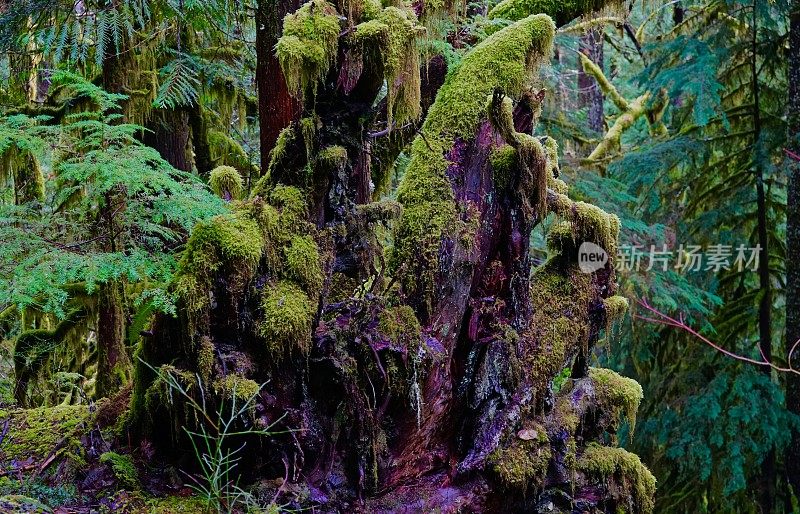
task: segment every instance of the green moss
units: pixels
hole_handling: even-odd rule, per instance
[[[43,201],[45,197],[45,185],[44,178],[39,161],[31,151],[26,149],[21,149],[12,144],[0,156],[0,180],[5,180],[8,176],[14,179],[14,201],[18,206],[33,201]]]
[[[628,309],[629,305],[628,299],[622,296],[615,295],[603,300],[603,302],[607,318],[611,321],[620,319]]]
[[[276,46],[276,52],[289,89],[294,95],[301,96],[310,90],[315,93],[317,82],[324,78],[337,56],[340,27],[339,17],[335,6],[324,0],[310,0],[294,13],[284,18],[283,35]]]
[[[656,479],[652,474],[641,462],[639,457],[620,448],[605,447],[591,442],[577,461],[577,468],[588,475],[605,482],[608,487],[613,483],[622,490],[620,501],[625,502],[621,507],[627,507],[627,511],[645,514],[653,513],[654,506],[654,498],[656,487]]]
[[[485,113],[486,98],[498,88],[511,96],[521,94],[539,63],[549,58],[556,27],[548,16],[532,16],[493,34],[467,54],[456,69],[448,76],[428,114],[420,136],[412,143],[412,158],[398,193],[398,200],[405,208],[398,226],[390,262],[391,268],[401,275],[400,282],[409,294],[420,297],[428,304],[432,301],[435,274],[439,267],[438,256],[442,235],[454,232],[457,211],[450,182],[446,174],[449,164],[445,156],[451,149],[457,137],[471,141]]]
[[[211,282],[214,274],[225,264],[235,273],[239,288],[251,277],[263,253],[265,242],[264,235],[258,223],[244,211],[238,211],[230,214],[220,215],[195,225],[180,263],[180,270],[176,277],[175,290],[184,301],[187,308],[192,311],[197,311],[208,304]]]
[[[506,191],[512,186],[512,178],[519,165],[517,150],[513,147],[509,145],[493,148],[489,157],[492,168],[495,188],[499,191]]]
[[[53,512],[50,508],[36,499],[22,495],[12,494],[0,496],[0,511],[10,513],[34,513],[47,514]]]
[[[593,383],[598,405],[604,412],[612,418],[612,426],[616,428],[617,420],[621,414],[625,415],[629,423],[631,432],[635,430],[636,415],[643,393],[641,386],[635,380],[624,377],[609,369],[597,368],[590,368],[589,376]]]
[[[214,386],[217,393],[224,394],[229,399],[235,399],[240,405],[245,402],[249,401],[259,393],[260,389],[259,384],[252,380],[244,378],[238,375],[232,373],[219,380],[215,381]]]
[[[0,411],[0,419],[9,419],[9,430],[0,450],[0,461],[21,460],[30,458],[37,462],[41,462],[54,452],[68,460],[72,468],[77,468],[85,464],[85,452],[80,437],[90,429],[91,414],[87,405],[61,405],[56,407],[44,407],[32,409],[16,409],[8,411]]]
[[[264,316],[260,324],[261,334],[265,337],[267,346],[273,356],[278,359],[285,355],[293,348],[298,348],[306,355],[310,349],[311,339],[311,324],[316,307],[306,293],[296,285],[288,281],[280,281],[275,285],[266,287],[262,299],[262,305]]]
[[[573,202],[563,194],[558,194],[554,207],[555,212],[562,218],[571,222],[573,240],[578,246],[584,242],[590,242],[596,244],[602,248],[611,256],[616,255],[616,247],[620,225],[619,219],[616,215],[607,213],[598,207],[581,201]]]
[[[212,512],[207,502],[205,499],[197,497],[173,496],[168,496],[161,498],[154,498],[147,500],[147,514],[199,514]]]
[[[549,461],[551,457],[551,452],[546,433],[543,427],[534,425],[518,432],[511,444],[505,448],[499,448],[490,454],[487,462],[505,489],[523,493],[531,486],[539,487],[545,478]]]
[[[490,19],[520,20],[534,14],[546,14],[555,19],[559,25],[566,23],[578,17],[600,10],[609,5],[618,4],[618,0],[503,0],[489,11],[488,15]]]
[[[101,454],[99,461],[102,463],[107,463],[111,468],[116,478],[127,488],[135,489],[139,487],[139,478],[138,471],[130,455],[122,455],[115,452],[108,452]]]
[[[228,166],[237,169],[241,174],[257,176],[257,168],[251,163],[249,158],[242,146],[227,134],[213,129],[208,131],[208,142],[211,161],[217,165],[222,166]]]
[[[588,315],[589,307],[593,294],[591,275],[582,273],[575,264],[566,264],[558,258],[552,258],[533,272],[531,283],[531,299],[534,316],[528,331],[523,339],[537,342],[537,347],[526,350],[524,368],[535,385],[537,393],[542,395],[551,380],[568,364],[567,359],[581,349],[587,350],[590,329]]]
[[[218,196],[226,200],[239,199],[243,190],[243,181],[241,175],[235,168],[228,166],[218,166],[211,171],[209,181],[210,186],[213,192]]]
[[[319,162],[328,169],[340,169],[348,162],[347,150],[341,146],[335,145],[324,148],[317,156],[317,161]]]
[[[323,278],[320,253],[317,244],[310,235],[299,236],[299,235],[292,238],[289,246],[285,247],[284,251],[286,262],[286,270],[287,276],[297,281],[309,294],[313,296],[321,290]]]
[[[198,372],[202,380],[207,382],[210,378],[212,376],[215,359],[215,353],[214,346],[210,338],[206,337],[202,337],[197,352],[197,366]]]
[[[412,308],[406,305],[402,306],[388,308],[380,313],[379,318],[378,330],[390,340],[394,344],[411,349],[415,348],[419,345],[421,333],[421,326]]]
[[[571,223],[562,220],[555,223],[551,226],[547,236],[547,248],[554,254],[558,254],[567,255],[575,246],[575,238]]]

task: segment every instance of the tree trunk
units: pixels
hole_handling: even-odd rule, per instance
[[[98,350],[98,364],[96,386],[95,390],[97,398],[110,397],[130,381],[131,363],[125,344],[125,317],[120,285],[114,282],[110,282],[100,286],[98,297],[98,320],[97,328]]]
[[[786,348],[791,349],[800,338],[800,157],[787,157],[786,161],[788,169],[787,218],[786,283]],[[800,4],[795,0],[790,20],[788,74],[787,149],[796,156],[800,156]],[[788,477],[795,495],[800,494],[800,430],[795,430],[785,459]],[[800,377],[794,374],[787,374],[787,408],[796,415],[800,415]],[[794,352],[791,364],[796,369],[800,369],[800,354]]]
[[[557,180],[557,149],[552,139],[532,136],[543,95],[522,89],[528,74],[550,54],[556,28],[547,16],[533,16],[508,27],[475,47],[442,85],[411,148],[411,159],[396,201],[370,202],[374,134],[369,134],[369,120],[377,118],[390,129],[374,111],[387,71],[370,43],[341,38],[336,63],[307,94],[302,120],[291,125],[281,150],[234,219],[221,219],[194,232],[173,286],[178,298],[178,318],[160,314],[138,353],[151,367],[138,367],[132,407],[132,422],[149,440],[167,452],[189,448],[185,433],[204,421],[176,399],[166,375],[182,384],[214,413],[232,382],[250,390],[256,404],[246,423],[289,430],[265,440],[251,438],[239,470],[257,470],[260,476],[284,476],[310,491],[309,501],[291,505],[333,511],[397,512],[418,511],[516,512],[573,508],[652,513],[653,476],[621,448],[601,446],[617,432],[621,411],[633,417],[638,401],[621,404],[619,398],[639,398],[640,386],[607,370],[587,369],[583,363],[616,304],[613,266],[608,263],[592,274],[579,271],[577,241],[592,242],[614,255],[619,219],[565,197],[566,184]],[[553,258],[531,275],[530,232],[550,210],[564,221],[549,236]],[[409,70],[389,84],[420,86],[416,99],[436,80]],[[318,3],[299,10],[300,22],[315,23],[313,16],[337,16]],[[576,377],[557,393],[552,386],[553,377],[571,365]],[[395,246],[386,260],[379,236],[390,225]],[[233,229],[250,243],[232,247],[226,238],[214,238]],[[388,145],[379,155],[391,161],[403,145]],[[253,247],[253,253],[240,257],[241,246]]]
[[[144,143],[149,146],[156,149],[164,159],[177,169],[184,171],[191,171],[191,160],[188,154],[189,148],[189,116],[185,109],[162,109],[153,112],[147,125],[149,130],[145,132]]]
[[[299,0],[258,0],[256,12],[256,83],[258,94],[261,168],[263,173],[269,163],[271,151],[274,147],[280,131],[287,127],[299,115],[300,107],[298,101],[291,96],[274,50],[282,31],[282,20],[288,14],[295,11],[299,5]]]
[[[590,129],[598,133],[603,132],[605,123],[603,106],[604,96],[602,91],[593,77],[584,72],[583,67],[579,67],[578,78],[578,84],[581,107],[588,107],[588,125]],[[580,51],[584,54],[601,69],[603,69],[603,28],[593,28],[580,38]]]
[[[751,66],[752,90],[754,102],[753,121],[754,138],[753,142],[757,200],[758,240],[760,247],[759,266],[758,270],[759,276],[760,299],[758,321],[760,353],[765,360],[772,362],[772,333],[771,329],[772,291],[770,274],[768,225],[768,218],[762,161],[764,157],[761,147],[761,131],[760,90],[757,65],[758,45],[757,2],[754,0],[753,5],[752,51]],[[760,484],[760,504],[762,513],[767,514],[773,512],[775,501],[776,461],[774,448],[771,448],[765,456],[762,466]],[[772,371],[770,367],[764,367],[764,372],[770,377]]]

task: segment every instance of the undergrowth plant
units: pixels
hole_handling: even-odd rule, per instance
[[[276,504],[277,494],[269,504],[263,505],[252,493],[240,487],[237,469],[247,442],[236,443],[236,438],[259,436],[270,436],[279,433],[271,430],[283,417],[262,429],[250,425],[243,429],[239,428],[252,410],[260,392],[266,384],[261,384],[255,394],[248,393],[244,399],[237,391],[237,384],[234,380],[230,393],[222,396],[216,409],[210,407],[206,399],[206,392],[200,376],[196,376],[200,398],[199,402],[189,393],[184,385],[172,374],[145,363],[169,389],[170,394],[178,394],[202,421],[196,431],[183,427],[192,445],[199,472],[194,474],[186,473],[192,483],[185,484],[198,494],[207,504],[209,512],[230,513],[243,511],[269,514],[286,511]]]

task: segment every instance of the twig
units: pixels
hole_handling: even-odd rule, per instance
[[[650,305],[646,299],[636,299],[637,303],[643,308],[654,315],[655,317],[642,316],[634,313],[632,317],[652,323],[672,327],[686,332],[705,343],[717,351],[727,356],[740,361],[760,366],[767,366],[779,372],[792,373],[800,375],[800,371],[793,368],[791,361],[792,356],[796,349],[800,344],[800,340],[794,343],[788,355],[789,363],[788,367],[781,367],[768,360],[760,349],[761,361],[734,353],[724,348],[710,340],[685,323],[685,319],[683,313],[679,314],[677,319],[673,318]]]

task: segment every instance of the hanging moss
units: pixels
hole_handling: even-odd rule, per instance
[[[260,327],[262,336],[266,339],[267,347],[275,359],[279,360],[294,348],[298,348],[303,354],[307,354],[310,349],[311,339],[311,326],[316,307],[306,293],[296,285],[291,282],[283,280],[272,286],[265,288],[261,304],[264,312]]]
[[[213,368],[215,360],[215,353],[213,342],[207,337],[203,337],[200,342],[197,353],[197,367],[199,375],[204,382],[208,382],[213,372]]]
[[[138,471],[130,455],[124,455],[114,452],[106,452],[101,454],[99,459],[101,463],[105,463],[110,466],[116,478],[126,487],[132,489],[137,489],[139,486],[139,478]]]
[[[34,201],[43,201],[45,196],[45,188],[44,177],[38,160],[30,150],[19,148],[15,145],[10,145],[0,155],[0,181],[4,181],[10,178],[13,179],[15,204],[20,205]]]
[[[284,248],[284,253],[286,260],[286,270],[287,276],[297,281],[309,294],[313,296],[321,290],[323,279],[320,254],[318,246],[314,240],[310,235],[299,235],[292,237],[290,245]]]
[[[629,305],[628,299],[622,296],[615,295],[603,300],[607,318],[612,321],[620,319],[628,309]]]
[[[565,1],[559,0],[503,0],[489,11],[488,15],[489,19],[503,19],[515,21],[520,20],[534,14],[546,14],[553,18],[560,26],[576,18],[602,9],[607,6],[619,4],[619,0],[569,0]]]
[[[593,383],[599,407],[613,419],[619,418],[621,414],[625,415],[629,423],[631,432],[635,430],[636,415],[643,393],[641,386],[634,380],[621,376],[612,370],[600,368],[589,368],[589,376]],[[612,420],[612,426],[616,428],[616,422]]]
[[[446,174],[449,164],[446,156],[457,138],[472,139],[485,113],[486,98],[498,88],[509,95],[519,95],[539,63],[549,58],[556,27],[548,16],[531,16],[492,35],[466,55],[457,69],[448,76],[428,114],[420,136],[412,143],[412,158],[398,193],[398,200],[404,208],[397,230],[389,266],[398,273],[401,264],[408,267],[401,273],[400,282],[408,293],[421,295],[429,304],[432,300],[435,275],[438,265],[439,247],[443,234],[454,231],[457,211],[450,182]]]
[[[258,176],[258,168],[254,165],[241,145],[228,135],[222,132],[213,129],[208,131],[208,143],[212,162],[219,166],[229,166],[237,169],[239,173],[245,175]]]
[[[284,18],[283,35],[276,46],[276,52],[289,89],[295,96],[303,96],[308,90],[315,91],[317,82],[324,78],[337,56],[340,27],[339,18],[336,8],[326,0],[311,0],[294,13]]]
[[[577,461],[577,469],[603,482],[608,485],[613,483],[622,489],[618,496],[620,501],[626,503],[618,506],[618,510],[646,514],[652,513],[654,509],[654,498],[656,487],[656,479],[652,474],[641,462],[639,457],[621,448],[605,447],[591,442]]]
[[[243,190],[243,181],[241,175],[235,168],[228,166],[218,166],[211,171],[209,181],[210,186],[213,192],[218,196],[226,200],[238,199],[241,195]]]

